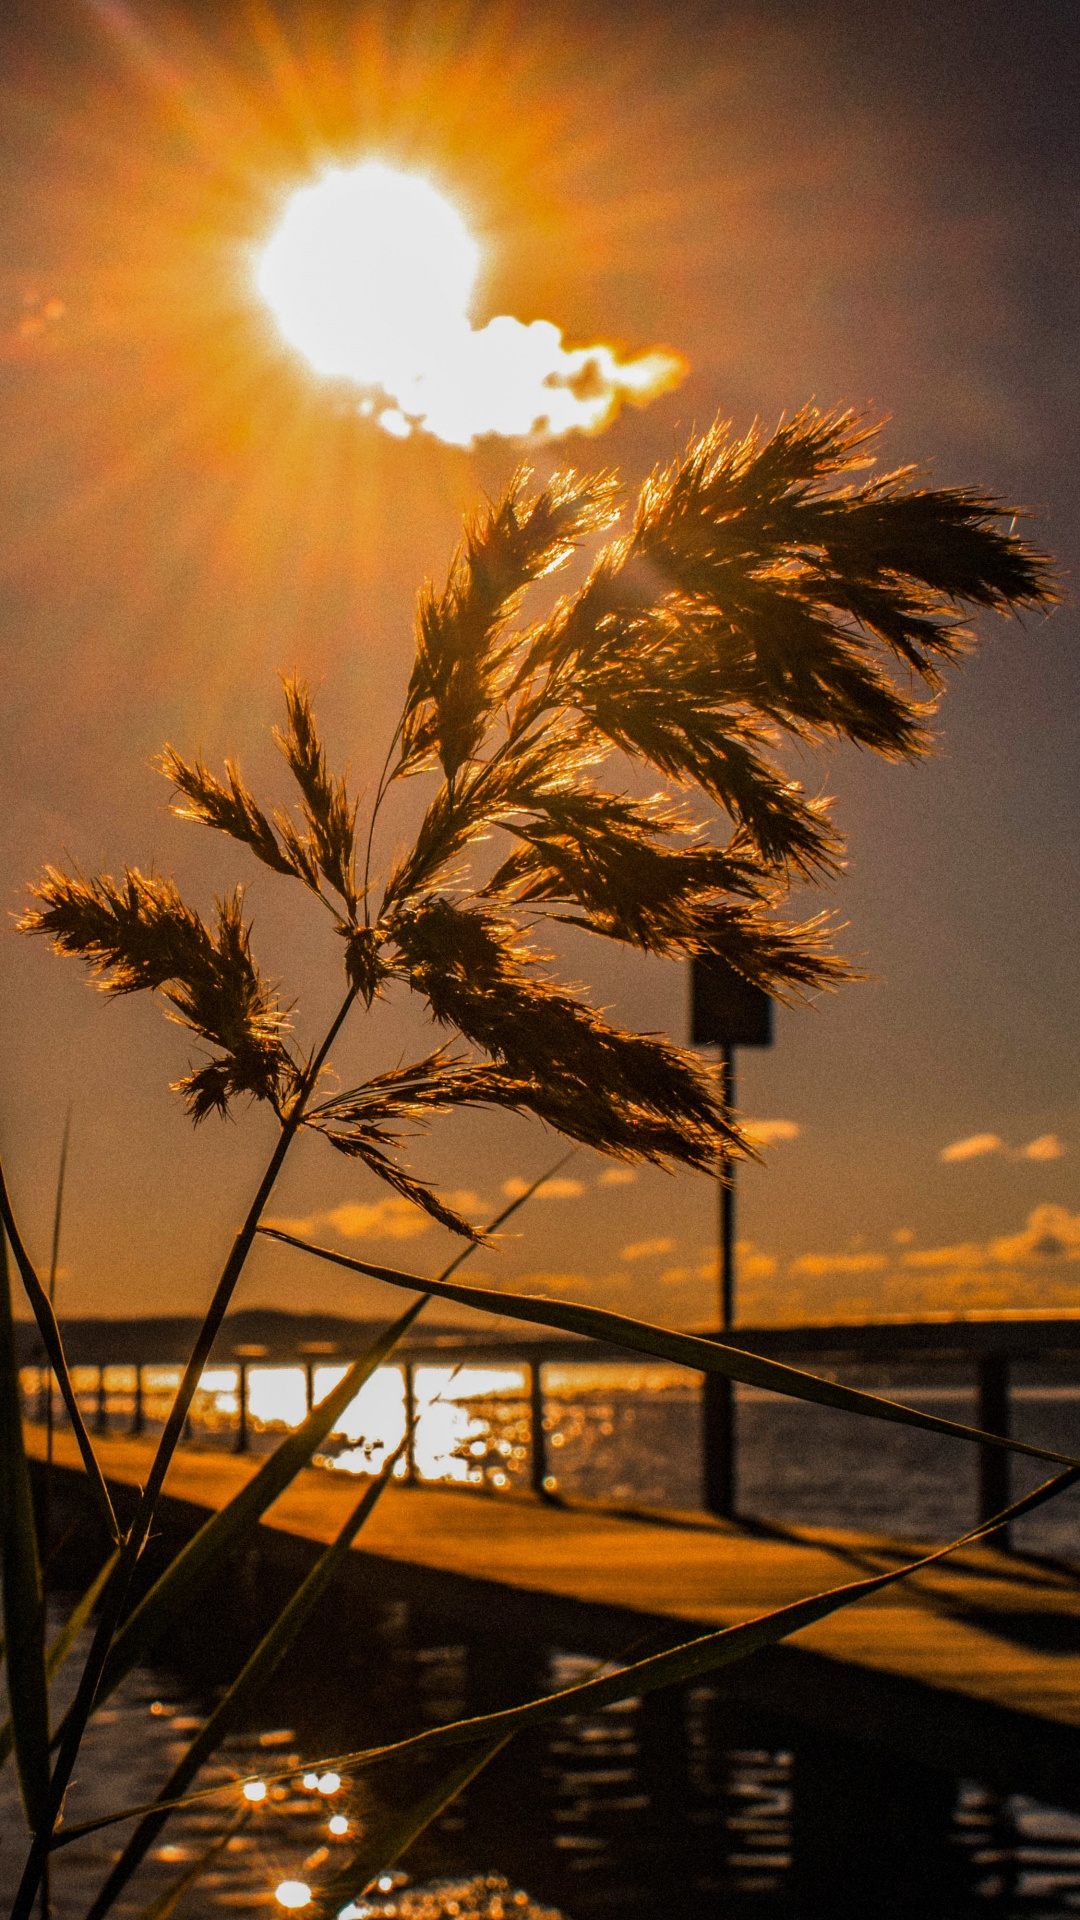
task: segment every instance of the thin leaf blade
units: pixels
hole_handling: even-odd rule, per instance
[[[98,1505],[111,1539],[118,1543],[120,1532],[109,1494],[80,1410],[66,1361],[55,1313],[21,1238],[8,1195],[3,1169],[0,1164],[0,1222],[5,1230],[50,1363],[57,1379],[86,1470],[92,1494]]]
[[[348,1256],[306,1241],[281,1229],[261,1227],[258,1232],[318,1257],[398,1287],[419,1288],[477,1310],[569,1332],[649,1354],[698,1371],[714,1373],[793,1398],[1004,1449],[1070,1468],[1080,1464],[1073,1456],[1038,1447],[1010,1436],[995,1435],[832,1382],[764,1357],[696,1335],[681,1333],[604,1309],[440,1280],[428,1280]]]
[[[102,1920],[169,1817],[170,1803],[178,1797],[270,1678],[329,1585],[392,1476],[407,1444],[404,1439],[353,1509],[334,1541],[324,1551],[260,1642],[175,1767],[160,1791],[161,1808],[147,1813],[132,1834],[87,1913],[87,1920]]]
[[[285,1438],[246,1485],[199,1530],[134,1609],[113,1642],[97,1696],[99,1706],[127,1674],[161,1638],[198,1588],[288,1487],[371,1375],[384,1363],[425,1304],[421,1298],[388,1327],[294,1432]]]
[[[421,1833],[435,1820],[508,1743],[509,1735],[485,1742],[478,1751],[443,1775],[418,1799],[373,1828],[349,1863],[332,1880],[315,1892],[312,1914],[329,1917],[339,1913],[344,1903],[359,1899],[385,1869],[393,1865]]]
[[[489,1714],[449,1723],[387,1745],[324,1757],[309,1763],[316,1770],[356,1771],[391,1758],[509,1736],[525,1726],[537,1724],[588,1708],[592,1710],[712,1672],[783,1640],[835,1612],[926,1569],[1035,1510],[1075,1485],[1080,1478],[1080,1466],[1064,1471],[987,1520],[948,1543],[900,1567],[797,1601],[753,1620],[715,1630],[611,1673],[586,1679],[556,1693]],[[125,1809],[66,1828],[52,1840],[53,1851],[90,1833],[157,1808],[155,1803]],[[243,1789],[244,1779],[184,1797],[177,1805],[218,1797],[224,1790]],[[258,1776],[269,1783],[290,1778],[295,1769]]]
[[[236,1814],[193,1862],[187,1865],[168,1887],[143,1909],[137,1920],[169,1920],[185,1894],[199,1879],[213,1860],[227,1845],[230,1839],[248,1822],[251,1810],[245,1807]]]
[[[45,1817],[49,1783],[48,1697],[44,1645],[44,1595],[28,1467],[24,1444],[6,1238],[0,1230],[0,1552],[12,1735],[22,1799],[29,1830],[36,1831]]]
[[[45,1652],[46,1680],[51,1683],[69,1656],[92,1611],[114,1570],[119,1557],[119,1550],[114,1550],[92,1581]],[[0,1728],[0,1768],[4,1764],[13,1747],[14,1732],[11,1717]]]

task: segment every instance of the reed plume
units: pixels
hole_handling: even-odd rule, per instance
[[[405,1167],[400,1151],[407,1133],[462,1104],[528,1112],[576,1142],[627,1160],[710,1169],[719,1154],[750,1150],[723,1110],[711,1071],[663,1038],[623,1031],[555,978],[534,930],[546,918],[661,956],[722,956],[756,986],[787,999],[852,977],[828,946],[824,916],[793,922],[780,913],[794,882],[834,874],[844,851],[824,801],[808,796],[777,759],[784,741],[847,740],[895,759],[922,754],[942,670],[970,645],[964,610],[1041,607],[1054,598],[1047,558],[1015,535],[1010,509],[974,489],[928,488],[912,468],[866,478],[877,428],[850,413],[806,408],[767,437],[716,426],[646,481],[628,512],[614,476],[561,473],[534,491],[527,469],[466,525],[443,588],[420,591],[414,663],[398,728],[366,825],[365,873],[357,880],[357,801],[327,760],[306,688],[286,682],[286,727],[275,736],[298,790],[296,811],[262,806],[230,763],[223,779],[168,747],[160,764],[177,793],[175,812],[231,836],[274,873],[299,880],[328,909],[343,940],[347,983],[369,1005],[393,981],[404,981],[464,1054],[445,1048],[300,1113],[307,1069],[276,996],[255,967],[239,889],[218,905],[213,928],[183,902],[172,883],[128,870],[121,881],[48,870],[21,925],[86,960],[105,992],[154,991],[215,1053],[177,1084],[196,1122],[247,1094],[310,1128],[462,1236],[475,1228]],[[426,774],[437,781],[413,843],[378,888],[369,874],[373,826],[398,782]],[[582,584],[530,622],[528,592],[622,518],[627,528],[600,544]],[[667,783],[643,799],[609,785],[618,754]],[[496,834],[511,844],[485,878],[473,857]]]
[[[152,1588],[121,1631],[131,1581],[199,1382],[288,1151],[301,1126],[317,1133],[468,1242],[437,1281],[369,1265],[276,1233],[311,1253],[408,1288],[419,1297],[362,1363],[365,1378],[386,1358],[431,1293],[642,1351],[796,1396],[1064,1463],[1068,1470],[988,1524],[1019,1514],[1072,1484],[1080,1467],[1070,1458],[894,1405],[714,1342],[649,1327],[609,1313],[451,1284],[450,1274],[484,1235],[406,1167],[403,1150],[410,1133],[461,1106],[531,1114],[569,1139],[623,1159],[709,1170],[719,1155],[752,1150],[724,1111],[720,1084],[694,1056],[656,1035],[626,1032],[555,977],[536,928],[546,920],[661,956],[721,956],[752,982],[777,997],[798,997],[850,977],[821,915],[790,921],[781,910],[797,882],[822,880],[843,863],[827,805],[790,778],[778,756],[783,744],[843,741],[901,760],[926,751],[934,696],[970,640],[964,610],[1024,610],[1056,598],[1046,556],[1016,536],[1010,509],[973,489],[932,489],[911,469],[854,480],[868,470],[876,428],[847,413],[805,409],[770,436],[733,437],[722,423],[656,471],[627,511],[614,476],[558,475],[536,490],[526,469],[468,522],[443,589],[420,592],[415,660],[400,720],[360,835],[348,774],[331,770],[306,688],[288,681],[285,726],[275,736],[294,784],[293,807],[265,807],[228,762],[223,777],[167,747],[160,763],[175,792],[175,812],[226,834],[278,877],[296,879],[342,936],[343,1001],[320,1045],[302,1051],[275,988],[258,971],[239,887],[218,902],[209,920],[184,901],[172,881],[126,868],[120,878],[47,868],[20,925],[83,960],[103,992],[153,992],[209,1052],[176,1085],[196,1123],[244,1098],[269,1103],[279,1135],[219,1277],[128,1529],[121,1535],[78,1407],[48,1297],[38,1281],[0,1175],[0,1214],[118,1549],[100,1576],[100,1611],[50,1769],[43,1645],[10,1646],[21,1685],[12,1688],[12,1735],[33,1839],[13,1919],[29,1920],[89,1717],[123,1671],[123,1635],[147,1638],[283,1489],[359,1384],[355,1368],[338,1405],[317,1408]],[[338,1033],[359,999],[370,1006],[392,983],[405,983],[446,1039],[409,1065],[320,1099],[320,1080]],[[816,1597],[598,1682],[611,1697],[714,1669],[928,1563]],[[14,1343],[0,1369],[5,1591],[35,1598],[36,1544],[24,1480]],[[566,1710],[566,1695],[422,1738],[493,1735],[377,1844],[389,1861],[525,1719]],[[400,782],[422,776],[435,783],[412,844],[379,884],[370,871],[375,824]],[[600,540],[583,582],[530,619],[529,590]],[[104,1914],[158,1827],[144,1821],[118,1861],[92,1910]],[[364,1846],[316,1909],[337,1912],[339,1900],[363,1892],[376,1857]],[[615,788],[619,755],[662,784],[646,797]],[[304,1609],[287,1610],[255,1658],[276,1658]],[[192,1770],[219,1737],[220,1707],[180,1766]],[[81,1623],[99,1598],[92,1587],[71,1620]]]

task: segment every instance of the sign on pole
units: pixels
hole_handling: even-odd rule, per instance
[[[734,1050],[736,1046],[769,1047],[773,1042],[773,1000],[768,993],[748,980],[720,955],[712,955],[691,960],[691,1044],[718,1047],[721,1053],[721,1097],[724,1116],[730,1118],[734,1104]],[[732,1382],[724,1375],[706,1374],[703,1381],[703,1434],[704,1498],[707,1509],[724,1518],[734,1517],[736,1501],[735,1474],[736,1441]],[[727,1155],[722,1155],[719,1166],[718,1316],[721,1333],[731,1329],[735,1318],[735,1208],[734,1165]]]

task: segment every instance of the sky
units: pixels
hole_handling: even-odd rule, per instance
[[[268,730],[280,717],[279,670],[310,680],[331,750],[362,788],[377,775],[409,671],[416,587],[445,569],[462,513],[513,471],[523,447],[504,435],[464,446],[381,430],[340,383],[316,376],[276,330],[254,284],[259,253],[295,189],[366,160],[424,175],[453,203],[479,247],[472,323],[548,321],[572,347],[606,342],[622,362],[663,348],[685,377],[590,435],[574,433],[527,450],[541,478],[563,464],[616,467],[634,484],[718,415],[767,427],[810,398],[887,417],[882,458],[924,464],[940,483],[975,483],[1034,513],[1033,535],[1057,554],[1068,596],[1077,543],[1078,17],[1068,0],[958,7],[859,4],[457,5],[162,7],[113,0],[7,7],[0,31],[0,528],[2,691],[0,1147],[27,1240],[45,1263],[64,1114],[73,1116],[57,1305],[66,1314],[196,1311],[205,1301],[273,1137],[262,1111],[191,1129],[169,1088],[192,1050],[149,1001],[103,1002],[78,967],[13,931],[27,883],[50,860],[157,866],[203,909],[234,880],[248,881],[258,954],[312,1036],[335,1004],[338,959],[315,915],[229,844],[172,818],[152,758],[166,740],[215,764],[233,754],[258,790],[285,797]],[[948,686],[934,759],[899,769],[849,749],[794,768],[812,790],[833,793],[850,863],[839,882],[792,905],[832,910],[865,981],[778,1017],[775,1048],[738,1056],[737,1096],[764,1158],[739,1176],[739,1316],[746,1320],[1080,1303],[1080,1113],[1077,1098],[1077,610],[1069,599],[1048,618],[981,626],[982,645]],[[474,1275],[684,1325],[710,1322],[717,1190],[704,1176],[623,1171],[581,1152],[472,1265]],[[434,1273],[453,1249],[362,1173],[310,1138],[292,1156],[270,1213],[387,1264]],[[537,1124],[453,1118],[414,1146],[416,1170],[492,1213],[561,1153]],[[686,969],[566,938],[559,964],[630,1027],[688,1037]],[[382,1312],[386,1293],[275,1246],[251,1260],[237,1303]],[[348,1031],[334,1057],[344,1081],[431,1037],[399,1003]]]

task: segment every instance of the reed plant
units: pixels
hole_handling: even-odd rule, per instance
[[[830,947],[826,917],[786,918],[792,887],[837,873],[844,849],[824,801],[809,796],[784,768],[783,748],[848,741],[898,761],[926,753],[943,671],[971,645],[968,615],[1044,608],[1055,598],[1049,559],[1019,536],[1013,510],[976,489],[931,487],[915,469],[874,474],[875,424],[807,407],[768,436],[715,426],[627,500],[615,475],[563,472],[538,487],[525,469],[466,525],[443,587],[420,592],[414,668],[367,814],[327,758],[307,689],[289,680],[279,744],[292,782],[292,805],[264,805],[230,763],[221,775],[169,746],[160,761],[181,816],[223,833],[327,916],[340,939],[341,1003],[324,1036],[309,1044],[256,961],[241,885],[204,916],[159,874],[49,868],[36,884],[22,929],[83,960],[106,995],[154,992],[202,1050],[176,1090],[199,1125],[253,1101],[274,1110],[277,1139],[223,1268],[129,1525],[120,1527],[74,1392],[54,1314],[0,1178],[2,1224],[59,1384],[111,1545],[109,1557],[56,1643],[48,1649],[6,1274],[0,1293],[0,1504],[10,1717],[0,1747],[15,1753],[30,1846],[14,1920],[25,1920],[55,1850],[109,1821],[138,1821],[89,1913],[105,1915],[202,1764],[266,1683],[383,1491],[394,1462],[376,1478],[156,1795],[95,1822],[63,1823],[63,1801],[90,1717],[176,1620],[312,1454],[431,1297],[603,1340],[795,1397],[1030,1454],[1058,1471],[1008,1514],[1029,1510],[1074,1481],[1080,1462],[838,1385],[706,1339],[586,1306],[463,1283],[452,1272],[522,1201],[481,1230],[408,1163],[408,1138],[436,1118],[465,1107],[529,1114],[566,1140],[621,1160],[712,1173],[750,1148],[710,1067],[666,1039],[619,1028],[558,977],[540,939],[546,921],[658,956],[724,959],[769,995],[795,999],[852,977]],[[410,1291],[409,1307],[132,1607],[131,1585],[196,1388],[258,1232]],[[587,1679],[555,1695],[322,1762],[359,1773],[394,1755],[448,1752],[447,1768],[312,1889],[308,1911],[329,1917],[353,1902],[520,1727],[711,1672],[907,1575],[905,1566]],[[263,1226],[263,1214],[289,1150],[303,1128],[368,1170],[461,1239],[461,1252],[437,1278],[386,1268]],[[342,1091],[329,1089],[332,1050],[345,1022],[401,988],[418,997],[436,1033],[424,1056]],[[425,782],[426,803],[416,836],[385,873],[374,872],[375,832],[407,782]],[[53,1729],[48,1687],[91,1612],[97,1621],[71,1706]],[[585,548],[584,579],[538,612],[533,591]],[[222,1833],[245,1815],[238,1782],[226,1791]],[[643,798],[635,767],[662,785]]]

